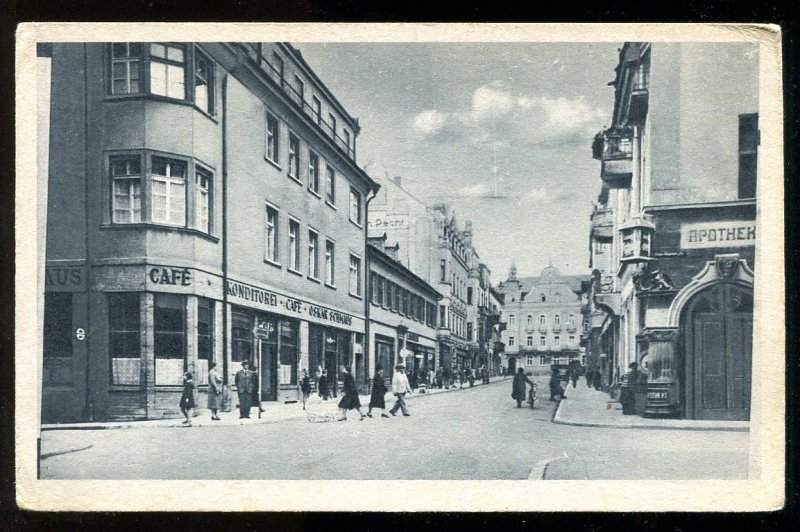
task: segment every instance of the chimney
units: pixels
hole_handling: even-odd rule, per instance
[[[402,180],[401,176],[394,176],[392,180],[397,186],[402,187]]]

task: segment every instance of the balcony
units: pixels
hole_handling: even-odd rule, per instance
[[[259,63],[259,52],[251,43],[241,43],[249,57],[259,64],[261,72],[265,74],[274,84],[294,105],[301,114],[305,114],[312,123],[344,154],[350,159],[355,161],[355,134],[351,140],[340,137],[333,129],[330,124],[323,120],[321,114],[312,108],[311,104],[305,100],[304,95],[296,90],[292,85],[288,83],[283,74],[262,56]]]
[[[627,188],[630,184],[633,165],[632,161],[633,141],[631,130],[605,130],[596,135],[592,146],[594,159],[601,160],[601,179],[611,188]]]
[[[633,123],[639,124],[643,123],[648,111],[649,93],[649,64],[645,62],[641,62],[638,66],[632,82],[630,96],[629,113],[629,121]]]
[[[597,209],[592,213],[590,218],[591,222],[591,237],[601,239],[613,239],[613,227],[614,223],[613,218],[613,213],[612,209],[606,208],[604,209]]]
[[[535,331],[535,327],[532,325],[528,325],[525,327],[525,331],[529,333],[531,333]]]
[[[554,324],[552,328],[553,332],[560,332],[562,328],[560,324]]]
[[[567,332],[575,332],[576,330],[576,325],[574,324],[568,324],[566,327]]]
[[[548,330],[546,325],[539,325],[539,332],[542,333],[546,333]]]

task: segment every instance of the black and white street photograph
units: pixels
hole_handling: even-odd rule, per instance
[[[27,437],[32,484],[61,490],[59,481],[199,481],[307,481],[359,507],[373,488],[346,489],[344,481],[477,481],[514,481],[509,501],[490,496],[486,504],[535,509],[534,494],[551,488],[576,500],[565,481],[638,481],[616,503],[672,495],[651,481],[725,481],[780,505],[783,490],[764,491],[763,481],[782,475],[782,434],[767,434],[773,420],[783,423],[783,264],[783,247],[780,73],[770,68],[780,30],[765,25],[743,32],[721,27],[687,36],[628,31],[537,37],[537,27],[518,28],[518,39],[488,27],[453,39],[360,25],[330,39],[283,28],[242,28],[233,24],[217,33],[137,31],[37,34],[29,49],[34,146],[29,185],[32,253],[18,282],[30,279],[27,355],[17,354],[17,380],[28,414],[16,423]],[[676,495],[691,506],[692,492]],[[291,508],[304,508],[302,493]]]

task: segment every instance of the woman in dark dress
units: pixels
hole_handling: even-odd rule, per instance
[[[183,379],[183,392],[179,402],[180,409],[186,419],[181,423],[188,427],[192,425],[190,417],[191,413],[191,409],[195,407],[194,394],[194,386],[191,372],[185,372]]]
[[[524,368],[520,367],[517,373],[514,377],[512,385],[512,398],[516,400],[518,408],[521,408],[522,401],[526,399],[527,384],[533,385],[532,381],[524,374]]]
[[[563,399],[564,390],[561,386],[560,382],[560,378],[558,369],[554,367],[552,371],[549,383],[550,393],[550,401],[557,401],[556,397]]]
[[[322,399],[324,401],[328,400],[330,396],[329,378],[328,377],[327,371],[325,368],[319,378],[318,383],[318,392]]]
[[[388,392],[384,380],[382,366],[378,365],[376,368],[376,372],[373,381],[369,406],[368,411],[366,415],[371,418],[372,416],[371,412],[373,408],[382,409],[381,416],[388,419],[389,415],[382,411],[385,410],[385,394]]]
[[[303,410],[305,410],[307,401],[311,392],[311,385],[307,370],[303,368],[302,373],[303,375],[301,380],[300,387],[302,396],[303,406]]]
[[[347,410],[356,409],[360,415],[360,420],[366,418],[359,408],[361,407],[359,398],[354,377],[352,375],[350,366],[341,366],[341,370],[343,374],[343,396],[338,405],[342,415],[338,421],[342,421],[346,420]]]

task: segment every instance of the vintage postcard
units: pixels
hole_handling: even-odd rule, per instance
[[[21,24],[17,34],[17,234],[17,240],[16,381],[17,504],[39,510],[403,511],[762,510],[782,508],[784,488],[784,402],[783,123],[780,28],[766,25],[584,24]]]

